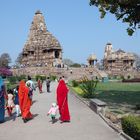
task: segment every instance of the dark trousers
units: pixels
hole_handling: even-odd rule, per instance
[[[50,92],[50,85],[47,85],[47,92]]]

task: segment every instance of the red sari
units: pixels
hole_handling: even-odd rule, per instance
[[[39,78],[38,83],[39,92],[42,93],[42,83],[40,79]]]
[[[28,93],[29,95],[29,88],[25,86],[27,85],[25,83],[22,79],[22,81],[20,81],[18,93],[19,99],[19,105],[21,110],[21,114],[23,119],[31,119],[32,117],[32,115],[30,111],[31,103],[31,98],[30,100]]]
[[[70,121],[70,117],[68,105],[68,100],[67,96],[68,92],[68,89],[63,79],[62,78],[59,82],[57,89],[57,103],[59,107],[60,119],[61,121],[65,122],[66,121]]]

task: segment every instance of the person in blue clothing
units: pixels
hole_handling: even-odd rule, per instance
[[[18,91],[19,87],[18,85],[13,91],[14,93],[14,102],[16,110],[16,115],[17,117],[20,116],[21,112],[19,105]]]
[[[4,122],[5,112],[5,95],[6,95],[4,83],[2,78],[0,75],[0,123],[3,123]]]

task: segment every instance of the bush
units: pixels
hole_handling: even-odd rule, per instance
[[[7,83],[6,88],[7,90],[12,89],[14,89],[17,85],[18,84],[13,84]]]
[[[135,110],[136,108],[136,110],[140,110],[140,104],[136,104]]]
[[[72,85],[73,87],[77,87],[79,85],[77,81],[76,80],[72,80]]]
[[[127,79],[130,79],[132,77],[129,75],[128,74]]]
[[[39,79],[43,82],[45,79],[46,81],[46,76],[44,75],[36,75],[35,78],[37,82]]]
[[[129,116],[122,118],[121,124],[122,122],[122,128],[124,132],[136,140],[140,140],[140,117],[132,116]]]
[[[24,80],[26,80],[26,75],[19,75],[21,76],[17,76],[17,80],[19,81]]]
[[[12,76],[7,78],[10,83],[11,84],[15,84],[17,80],[17,77],[16,76]]]
[[[7,68],[1,68],[0,66],[0,75],[5,76],[12,76],[12,72]]]
[[[81,88],[84,94],[83,93],[83,97],[87,98],[91,98],[95,97],[95,91],[97,86],[98,80],[94,80],[92,79],[90,80],[86,77],[84,77],[81,81],[83,82],[80,84],[80,88]]]
[[[55,81],[57,78],[57,76],[55,75],[51,75],[50,78],[51,81]]]
[[[122,75],[121,74],[121,79],[124,80],[126,78]]]
[[[41,75],[41,80],[44,81],[46,80],[46,76],[45,75]]]

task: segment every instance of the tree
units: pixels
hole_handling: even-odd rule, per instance
[[[135,58],[135,62],[137,70],[138,69],[140,68],[140,55],[139,55],[135,53],[133,53],[133,54]]]
[[[114,14],[117,20],[122,20],[122,22],[130,24],[129,25],[127,29],[127,31],[128,35],[132,36],[136,29],[140,28],[140,0],[90,0],[90,5],[94,5],[94,6],[98,7],[101,14],[101,18],[104,18],[107,12],[111,12],[109,13]]]
[[[64,60],[63,58],[63,63],[68,66],[71,66],[74,62],[71,60],[67,58],[65,58]]]
[[[22,53],[19,53],[19,54],[16,60],[16,64],[17,66],[21,64],[22,60]]]
[[[76,68],[81,67],[81,64],[75,63],[74,63],[71,65],[69,66],[72,67],[78,67]]]
[[[11,59],[8,53],[3,53],[0,57],[0,67],[8,67],[9,65],[10,62],[11,64]]]

